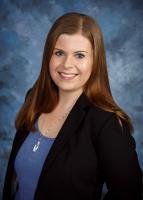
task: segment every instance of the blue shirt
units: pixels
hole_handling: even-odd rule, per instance
[[[19,151],[16,157],[15,164],[15,170],[17,175],[19,187],[17,192],[16,195],[15,200],[33,200],[35,191],[38,181],[42,168],[42,167],[50,149],[53,143],[55,138],[49,138],[42,135],[39,130],[38,127],[37,120],[35,124],[37,130],[34,134],[30,132],[19,150]],[[34,152],[33,149],[34,145],[36,144],[38,140],[40,140],[40,144],[38,149]]]

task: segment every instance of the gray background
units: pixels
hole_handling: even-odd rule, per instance
[[[107,61],[108,65],[109,77],[113,95],[117,102],[131,117],[134,123],[135,131],[133,136],[136,141],[136,148],[141,168],[143,169],[143,103],[143,84],[142,80],[143,72],[143,1],[139,0],[122,0],[118,1],[110,0],[90,0],[86,1],[68,0],[50,0],[32,0],[0,0],[0,21],[1,25],[0,30],[0,199],[8,159],[15,131],[14,124],[16,113],[19,109],[24,99],[25,93],[33,84],[36,80],[40,71],[43,49],[47,33],[55,20],[61,15],[70,11],[76,11],[88,14],[95,18],[99,24],[103,33],[106,50]]]

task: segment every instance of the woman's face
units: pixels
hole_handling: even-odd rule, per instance
[[[82,91],[83,89],[84,84],[86,83],[90,76],[92,70],[93,58],[93,52],[91,44],[89,40],[85,37],[79,34],[67,35],[69,34],[61,34],[58,38],[55,45],[52,56],[50,60],[49,67],[51,77],[55,84],[58,86],[59,90],[66,91],[73,91],[77,90]]]

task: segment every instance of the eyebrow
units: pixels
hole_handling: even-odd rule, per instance
[[[76,53],[82,52],[89,53],[86,51],[81,50],[73,52]],[[57,48],[53,48],[59,50],[64,51],[64,50]]]

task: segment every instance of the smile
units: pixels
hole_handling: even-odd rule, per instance
[[[72,73],[70,73],[58,72],[61,78],[67,80],[71,80],[75,78],[78,74]]]

